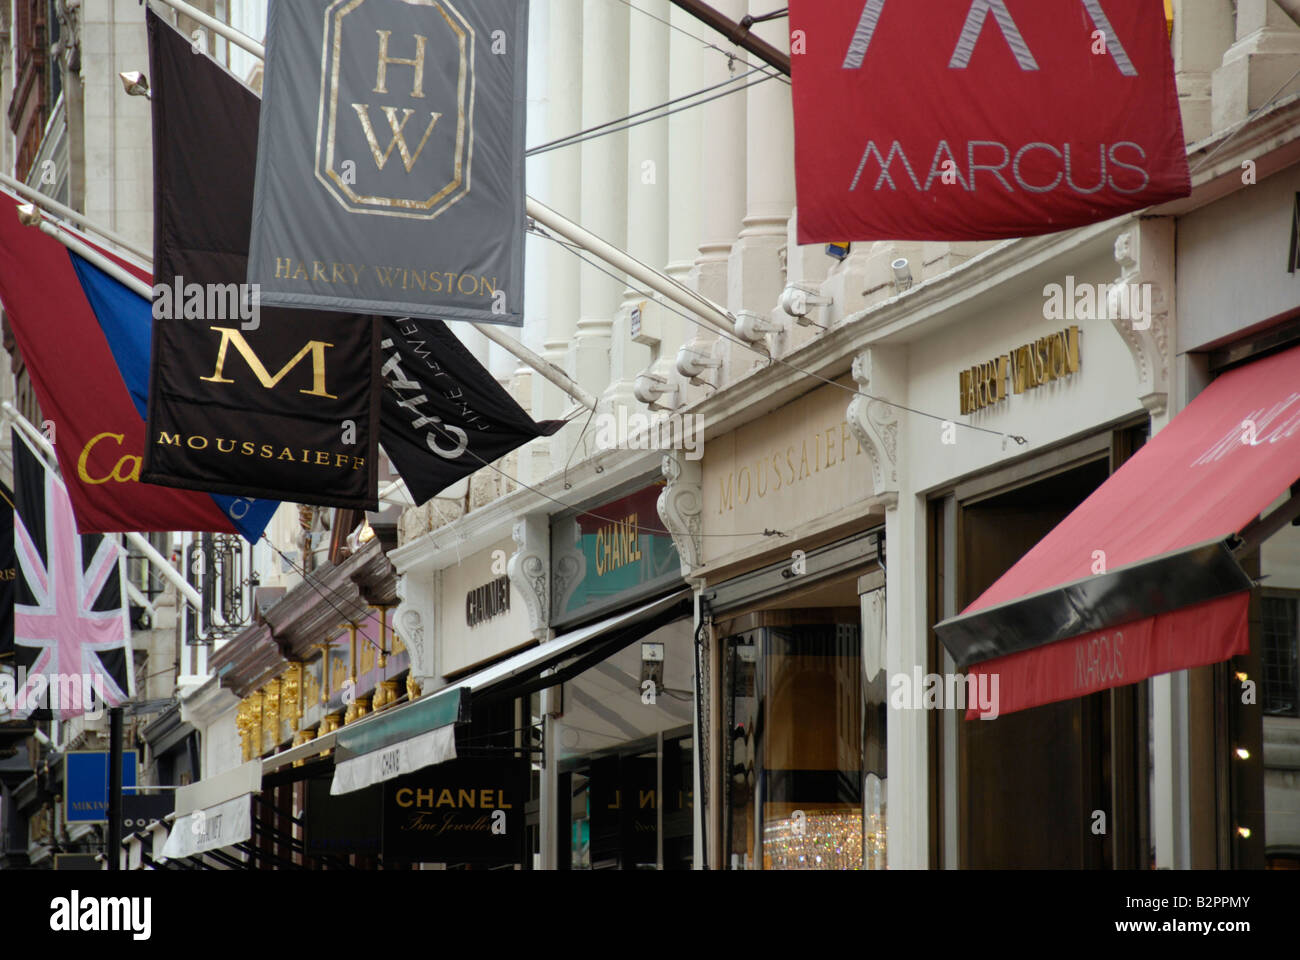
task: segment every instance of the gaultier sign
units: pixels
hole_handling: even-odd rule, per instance
[[[442,570],[439,575],[441,603],[436,604],[437,629],[435,638],[437,670],[444,675],[457,675],[531,642],[526,605],[514,601],[507,571],[509,559],[518,546],[507,536],[476,553],[456,558],[460,561]]]

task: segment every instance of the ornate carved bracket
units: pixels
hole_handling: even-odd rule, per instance
[[[552,571],[552,619],[559,619],[567,608],[572,595],[583,580],[586,570],[586,557],[580,547],[581,533],[578,522],[575,518],[566,526],[555,527],[557,538],[551,543],[553,560]]]
[[[871,459],[873,488],[876,502],[891,507],[897,504],[899,485],[898,465],[900,435],[898,409],[883,399],[872,399],[859,395],[850,400],[846,415],[850,429]],[[897,361],[886,348],[873,347],[866,349],[853,360],[852,375],[860,390],[876,398],[889,395],[900,396],[903,390],[902,374]]]
[[[1121,270],[1121,275],[1111,287],[1108,316],[1129,349],[1137,372],[1139,399],[1152,416],[1161,416],[1167,409],[1170,379],[1172,319],[1174,315],[1174,280],[1175,226],[1172,218],[1143,218],[1117,238],[1113,255]]]
[[[658,499],[658,515],[671,535],[679,553],[683,576],[687,577],[703,562],[701,522],[702,506],[702,465],[700,461],[686,459],[684,451],[672,451],[662,457],[662,472],[668,482]]]
[[[543,639],[549,625],[550,604],[549,535],[548,517],[524,518],[515,523],[512,534],[518,548],[508,561],[507,572],[513,589],[524,601],[532,634],[537,639]]]
[[[427,599],[434,591],[419,589],[419,585],[410,583],[411,573],[404,573],[397,578],[397,591],[399,603],[392,620],[392,629],[401,638],[410,659],[410,674],[419,681],[438,676],[436,658],[436,627],[432,609],[428,609]]]

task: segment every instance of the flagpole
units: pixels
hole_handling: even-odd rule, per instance
[[[202,598],[194,587],[190,585],[162,554],[141,533],[130,531],[123,534],[159,571],[162,576],[171,583],[186,600],[197,609],[202,609]],[[57,458],[53,447],[40,431],[32,424],[7,400],[0,403],[0,412],[14,424],[42,453],[52,464],[53,469],[58,470]]]
[[[78,224],[105,239],[128,251],[134,255],[147,261],[151,259],[151,255],[119,234],[100,226],[94,221],[73,209],[36,190],[7,174],[0,172],[0,183],[12,190],[21,197],[40,206],[48,212]]]
[[[180,13],[192,19],[260,59],[265,59],[265,47],[258,42],[183,0],[159,0]]]
[[[58,225],[42,217],[35,210],[31,214],[39,218],[39,222],[33,221],[27,224],[38,226],[41,232],[57,240],[70,250],[132,290],[148,302],[153,302],[152,287],[101,253],[67,232]]]
[[[123,707],[117,706],[109,709],[110,728],[109,777],[107,847],[107,868],[111,871],[117,871],[121,869],[123,758],[122,738],[123,724]],[[132,670],[128,657],[128,671]]]

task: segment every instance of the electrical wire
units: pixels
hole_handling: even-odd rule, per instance
[[[604,523],[623,523],[627,518],[606,517],[580,508],[550,495],[536,487],[508,474],[493,463],[485,460],[468,447],[461,456],[469,455],[483,467],[491,469],[507,480],[567,510],[575,510],[578,516],[591,518]],[[781,530],[766,529],[761,532],[747,532],[724,534],[709,534],[701,532],[694,535],[701,537],[726,538],[771,536],[784,537],[790,536]],[[443,424],[432,424],[433,429],[442,433],[445,439],[451,442],[456,441]],[[649,530],[656,528],[644,527]]]
[[[1003,438],[1015,440],[1018,445],[1024,445],[1028,442],[1023,436],[994,430],[976,425],[958,422],[950,418],[913,408],[879,397],[874,396],[797,366],[782,358],[771,356],[743,340],[707,326],[697,318],[670,304],[664,302],[652,292],[635,288],[623,277],[611,271],[580,253],[584,248],[555,237],[538,225],[534,225],[532,231],[568,250],[580,260],[642,296],[654,300],[672,312],[695,324],[702,329],[732,343],[739,345],[772,363],[779,363],[794,371],[857,396],[889,405],[898,409],[944,423]]]
[[[526,153],[526,156],[532,156],[569,146],[576,145],[594,139],[629,129],[646,123],[665,118],[671,115],[721,98],[757,85],[774,76],[769,74],[740,87],[718,93],[699,101],[670,109],[654,116],[643,118],[616,128],[581,136],[576,134],[571,138],[555,146],[539,147]]]
[[[721,53],[732,62],[737,62],[752,69],[756,66],[749,62],[736,52],[727,50],[683,28],[640,7],[636,6],[628,0],[617,0],[630,9],[650,18],[700,43],[707,48]],[[781,81],[789,85],[790,79],[778,73],[777,75]],[[770,68],[770,65],[764,64],[757,69]]]
[[[526,157],[541,153],[553,148],[567,145],[578,138],[644,115],[653,111],[669,107],[736,82],[761,71],[757,68],[737,77],[732,77],[724,81],[627,115],[577,132],[573,134],[540,144],[525,151]]]
[[[331,606],[344,622],[356,628],[357,634],[368,642],[377,650],[383,649],[362,629],[360,625],[346,615],[342,610],[324,591],[321,586],[311,579],[310,574],[276,546],[264,531],[260,537],[296,572]],[[334,591],[329,590],[336,595],[341,596]]]

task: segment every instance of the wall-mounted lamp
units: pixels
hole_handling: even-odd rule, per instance
[[[151,94],[147,77],[144,73],[137,71],[128,71],[119,73],[125,92],[131,96],[143,96],[151,100]]]

